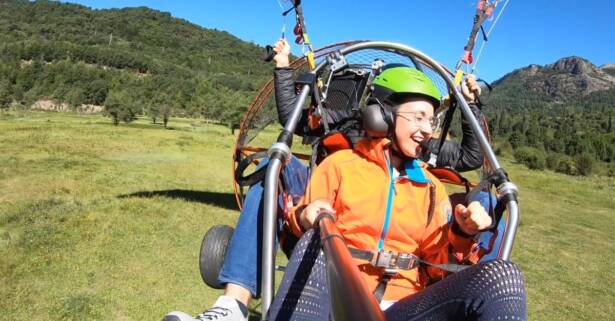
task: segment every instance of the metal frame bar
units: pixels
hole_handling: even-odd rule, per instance
[[[340,321],[368,320],[381,321],[386,320],[385,316],[378,303],[374,295],[365,287],[359,271],[348,249],[343,237],[335,225],[333,217],[329,214],[321,214],[319,219],[320,237],[326,259],[327,273],[328,283],[332,300],[331,309],[332,307],[333,320]]]
[[[289,160],[290,154],[290,143],[279,138],[277,142],[270,147],[269,152],[269,161],[265,177],[264,187],[263,210],[262,262],[261,281],[262,304],[261,308],[262,314],[262,319],[265,320],[275,292],[274,286],[275,280],[276,229],[278,190],[278,181],[283,162],[284,163]],[[293,134],[297,124],[301,116],[302,108],[311,90],[310,85],[305,85],[298,96],[293,110],[289,119],[285,125],[284,132]]]
[[[277,209],[277,183],[282,165],[290,155],[290,144],[279,139],[269,150],[270,159],[265,179],[263,230],[262,288],[262,320],[266,320],[268,311],[272,301],[274,293],[275,241]],[[440,74],[459,103],[463,113],[477,137],[487,160],[496,171],[502,169],[482,129],[467,103],[443,66],[433,59],[420,51],[405,45],[389,42],[367,41],[351,45],[340,50],[342,55],[365,49],[376,49],[391,50],[410,57],[416,57]],[[519,220],[519,208],[516,198],[517,190],[516,186],[507,180],[497,188],[501,197],[510,196],[507,206],[508,215],[506,227],[498,253],[498,259],[509,260]],[[293,133],[300,117],[302,108],[311,90],[310,85],[304,85],[297,99],[291,116],[285,125],[284,132]],[[329,63],[325,58],[311,73],[319,75]],[[332,294],[332,300],[343,300],[343,298]],[[339,302],[334,302],[333,306],[344,305]],[[345,306],[350,309],[357,309],[357,306]],[[368,315],[364,315],[359,319],[364,319]]]

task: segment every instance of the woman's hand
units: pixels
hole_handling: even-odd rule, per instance
[[[280,68],[289,66],[290,45],[288,43],[284,38],[280,38],[276,43],[274,46],[273,51],[277,54],[272,58],[274,59],[276,63],[276,67]]]
[[[312,228],[315,222],[319,215],[323,212],[327,212],[335,215],[335,211],[329,202],[325,200],[315,200],[304,208],[299,217],[301,226],[306,230]]]
[[[475,75],[469,74],[466,78],[461,84],[462,93],[464,97],[468,103],[472,103],[476,102],[478,97],[480,96],[481,90],[480,86],[478,84]]]
[[[461,231],[468,235],[472,236],[483,230],[487,228],[492,225],[492,220],[480,203],[476,201],[472,201],[467,208],[463,204],[458,204],[455,208],[455,219]]]

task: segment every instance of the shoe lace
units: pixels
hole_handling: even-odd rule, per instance
[[[232,310],[222,307],[213,307],[201,313],[195,318],[198,320],[217,320],[222,317],[226,317],[231,311]]]

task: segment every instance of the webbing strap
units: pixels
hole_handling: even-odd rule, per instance
[[[268,166],[263,166],[258,169],[252,173],[244,177],[244,172],[247,168],[258,160],[267,157],[267,151],[260,151],[252,154],[246,157],[239,162],[235,171],[235,179],[237,183],[241,186],[250,186],[264,179],[267,167]]]
[[[456,101],[452,99],[451,105],[447,111],[444,119],[443,126],[442,130],[440,134],[438,146],[436,151],[431,151],[433,158],[429,160],[429,164],[433,167],[437,167],[437,158],[443,146],[449,131],[453,116],[455,111],[456,105]]]
[[[387,287],[388,283],[392,278],[395,274],[387,273],[383,273],[380,278],[377,286],[373,293],[375,297],[379,304],[381,302]]]
[[[496,179],[496,175],[491,175],[483,180],[468,193],[466,195],[465,202],[468,206],[472,200],[476,198],[479,193],[485,191],[485,190],[490,191],[490,187],[494,184],[494,180]],[[489,230],[495,228],[499,222],[499,218],[495,213],[493,204],[492,203],[491,196],[489,196],[489,203],[488,214],[492,219],[492,224],[485,230]],[[495,208],[498,204],[502,202],[497,202]],[[501,210],[499,217],[501,217]]]
[[[373,293],[378,302],[380,303],[386,290],[389,281],[396,275],[397,275],[399,270],[411,270],[419,267],[419,265],[428,266],[453,273],[459,272],[471,266],[468,265],[452,264],[436,264],[425,261],[413,254],[403,253],[395,254],[390,256],[390,258],[394,258],[390,261],[395,263],[388,267],[384,267],[380,265],[374,265],[374,261],[379,261],[378,259],[374,260],[374,256],[380,257],[379,256],[383,251],[376,253],[369,251],[348,247],[350,253],[353,258],[369,262],[370,265],[383,269],[383,272],[380,276],[378,284]],[[402,259],[405,263],[402,266],[398,265]]]
[[[390,179],[389,184],[389,188],[388,192],[387,203],[385,212],[385,216],[382,229],[380,238],[378,242],[378,251],[382,250],[384,245],[384,239],[388,230],[391,213],[392,202],[394,193],[394,182],[393,170],[392,165],[387,158],[387,162]]]
[[[419,264],[422,265],[431,267],[453,273],[456,273],[465,269],[469,267],[469,265],[453,264],[437,264],[426,261],[421,259],[417,256],[413,254],[406,253],[401,253],[393,255],[396,257],[406,256],[411,257],[412,260],[418,264],[411,264],[407,264],[408,268],[402,268],[396,265],[389,267],[395,269],[410,270],[416,268]],[[375,253],[371,251],[358,249],[350,247],[349,248],[352,257],[357,259],[366,261],[370,263],[370,265],[373,260]]]

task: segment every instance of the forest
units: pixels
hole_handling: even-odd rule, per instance
[[[140,116],[148,116],[154,123],[161,122],[166,126],[170,116],[195,117],[223,124],[232,129],[237,127],[251,99],[259,88],[271,75],[272,66],[262,61],[262,48],[252,43],[241,40],[226,32],[204,28],[162,12],[143,7],[135,8],[95,10],[79,5],[47,1],[0,1],[0,108],[27,108],[39,100],[49,100],[78,112],[85,105],[104,106],[104,112],[114,124],[132,121]],[[512,73],[496,83],[492,91],[485,90],[482,98],[497,152],[511,155],[532,169],[548,169],[571,175],[589,175],[596,172],[615,177],[615,129],[613,123],[615,108],[615,87],[579,95],[556,93],[546,94],[530,85],[517,73]]]
[[[271,75],[271,67],[260,60],[262,48],[221,31],[205,29],[180,19],[173,18],[169,14],[146,8],[134,8],[103,10],[93,10],[79,5],[45,1],[2,1],[0,5],[0,106],[7,107],[13,105],[29,106],[41,99],[48,99],[76,110],[83,104],[105,106],[105,111],[116,125],[121,121],[129,122],[139,115],[148,115],[154,121],[166,121],[170,115],[205,118],[232,126],[238,123],[256,89]]]

